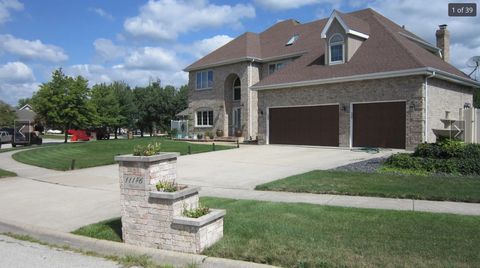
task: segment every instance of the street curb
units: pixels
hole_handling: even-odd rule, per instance
[[[127,255],[145,255],[150,256],[153,261],[159,264],[165,264],[183,267],[188,265],[195,264],[203,268],[223,268],[265,268],[274,266],[235,260],[211,257],[200,255],[177,252],[158,249],[146,248],[135,246],[117,242],[102,240],[61,232],[49,229],[10,221],[8,222],[0,219],[0,233],[9,233],[27,235],[51,245],[60,246],[67,246],[71,248],[87,252],[94,252],[106,256],[112,255],[121,257]]]

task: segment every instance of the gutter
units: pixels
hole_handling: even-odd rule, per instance
[[[424,67],[422,68],[410,69],[395,71],[373,73],[349,76],[329,78],[295,82],[283,83],[268,85],[252,86],[252,90],[258,90],[256,91],[265,90],[299,87],[346,82],[378,79],[400,77],[418,75],[430,75],[435,72],[437,78],[460,84],[474,88],[480,88],[480,82],[454,75],[444,71],[429,67]]]
[[[196,67],[186,67],[183,71],[187,72],[204,69],[216,67],[225,65],[238,63],[246,61],[263,63],[273,61],[281,60],[300,56],[307,53],[307,51],[301,51],[299,52],[291,53],[272,57],[264,58],[253,57],[249,56],[232,59],[221,61]]]

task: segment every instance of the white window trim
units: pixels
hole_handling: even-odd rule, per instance
[[[232,100],[235,101],[241,101],[241,81],[239,77],[238,77],[233,81],[232,92]],[[240,89],[240,99],[235,99],[235,91],[237,88]],[[235,83],[237,79],[240,81],[240,85],[239,86],[235,86]]]
[[[206,122],[211,124],[208,125],[203,125],[203,112],[207,112],[207,121],[208,121],[208,112],[212,111],[211,112],[213,113],[213,109],[200,109],[195,111],[195,127],[200,128],[209,128],[213,127],[213,123],[214,122]],[[202,125],[199,125],[198,122],[198,113],[201,112],[202,112]],[[212,120],[214,120],[213,117]]]
[[[345,63],[345,38],[341,34],[337,33],[335,34],[334,34],[330,37],[328,45],[329,53],[329,65],[341,64]],[[342,46],[342,60],[332,61],[332,46],[339,45],[341,44]],[[331,39],[336,36],[341,36],[343,41],[338,41],[333,43],[332,44]]]
[[[213,89],[214,81],[213,74],[213,70],[209,69],[208,70],[204,70],[196,71],[195,74],[195,90],[199,91]],[[197,74],[200,73],[204,73],[202,72],[207,72],[207,87],[203,88],[198,88],[197,85]],[[212,86],[210,87],[208,87],[208,73],[211,72],[212,72]]]

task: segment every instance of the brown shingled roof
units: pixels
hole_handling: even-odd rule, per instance
[[[350,29],[369,35],[350,60],[344,64],[333,65],[329,66],[324,64],[325,42],[320,35],[328,19],[319,20],[304,24],[300,24],[293,20],[279,22],[260,34],[246,33],[189,66],[186,70],[192,70],[231,60],[252,57],[259,60],[296,53],[303,52],[302,56],[287,65],[282,69],[262,79],[255,87],[341,77],[431,67],[463,78],[470,79],[466,75],[414,41],[406,37],[405,35],[427,42],[371,9],[366,9],[350,13],[338,13]],[[299,35],[299,39],[291,46],[284,45],[294,35]]]

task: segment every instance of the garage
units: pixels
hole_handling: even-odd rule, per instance
[[[268,135],[270,144],[314,145],[319,146],[339,146],[339,105],[322,105],[320,106],[282,107],[280,108],[270,108],[269,111]]]
[[[353,126],[353,147],[370,147],[393,148],[405,149],[406,133],[406,104],[403,100],[402,102],[361,103],[357,104],[353,104],[353,116],[352,120]]]

